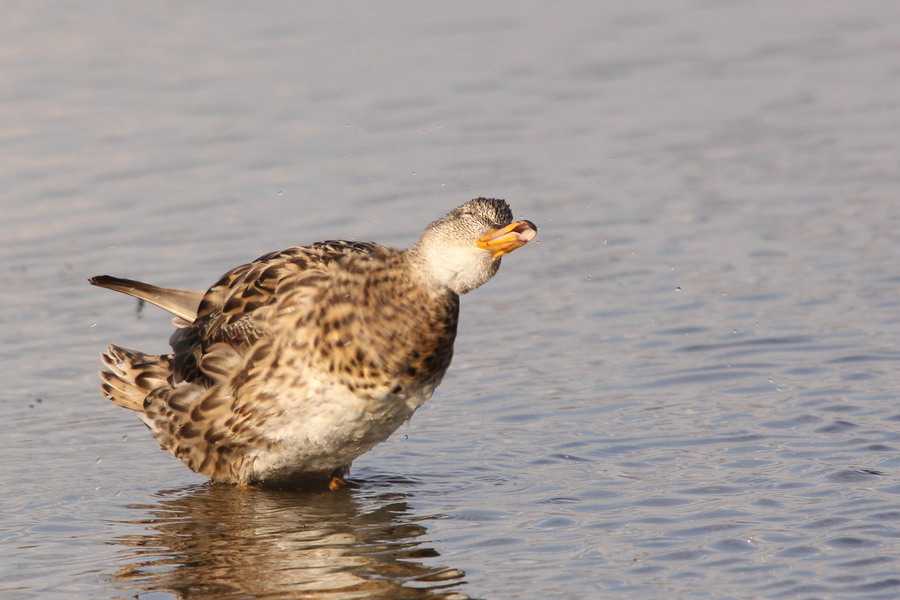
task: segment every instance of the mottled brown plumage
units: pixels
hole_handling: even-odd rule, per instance
[[[157,357],[111,345],[102,358],[108,369],[101,372],[103,393],[116,404],[139,412],[161,446],[213,481],[243,484],[345,476],[353,460],[386,438],[430,397],[451,362],[461,295],[489,280],[499,267],[500,257],[534,238],[537,229],[529,221],[514,221],[505,201],[481,198],[468,202],[428,226],[417,244],[404,251],[369,243],[330,241],[274,252],[230,271],[206,292],[175,290],[107,276],[92,277],[91,283],[141,298],[174,313],[177,329],[170,338],[173,353]]]

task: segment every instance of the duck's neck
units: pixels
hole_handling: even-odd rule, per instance
[[[484,284],[495,274],[500,264],[500,259],[491,259],[489,255],[477,247],[442,246],[438,244],[428,243],[428,240],[421,240],[405,252],[413,272],[426,286],[437,288],[442,288],[458,294],[464,294]]]

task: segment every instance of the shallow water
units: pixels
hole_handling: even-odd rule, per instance
[[[110,1],[79,5],[46,0],[8,10],[0,27],[3,181],[0,249],[7,282],[0,290],[1,422],[0,594],[5,598],[670,598],[894,598],[900,595],[900,408],[900,299],[900,99],[899,6],[892,2],[603,2],[361,6],[233,3],[210,8],[171,2],[131,8]],[[355,462],[352,487],[334,494],[213,487],[160,451],[135,417],[107,403],[97,392],[98,353],[110,342],[161,353],[171,328],[163,313],[86,284],[88,275],[110,273],[178,287],[205,287],[229,267],[290,244],[340,237],[407,245],[429,220],[478,195],[503,197],[542,229],[538,241],[508,257],[497,279],[464,299],[455,363],[437,393],[396,436]]]

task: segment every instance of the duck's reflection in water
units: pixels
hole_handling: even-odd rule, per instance
[[[292,598],[467,598],[454,590],[463,583],[463,572],[421,561],[439,554],[420,540],[426,529],[416,522],[427,518],[412,516],[402,494],[368,494],[346,489],[335,492],[305,492],[258,489],[209,484],[185,490],[159,493],[160,501],[152,505],[131,507],[142,512],[142,518],[131,523],[142,526],[144,533],[119,537],[113,542],[124,546],[122,563],[110,580],[131,599],[148,592],[168,592],[178,598]]]

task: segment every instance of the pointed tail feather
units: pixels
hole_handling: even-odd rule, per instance
[[[137,281],[105,275],[93,276],[88,280],[92,285],[112,290],[139,298],[157,306],[175,315],[182,320],[192,323],[196,318],[199,305],[206,292],[195,290],[181,290],[156,286]]]
[[[145,354],[110,344],[106,353],[101,355],[102,361],[110,369],[99,372],[102,380],[101,389],[105,397],[117,405],[143,413],[144,400],[149,393],[160,386],[169,385],[167,378],[171,375],[171,355],[158,356]]]

